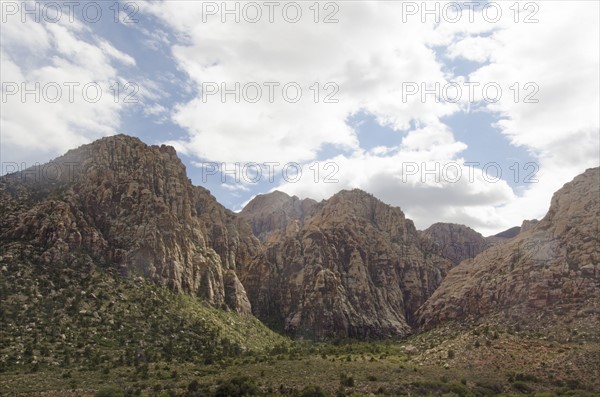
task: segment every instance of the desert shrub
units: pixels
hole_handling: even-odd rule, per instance
[[[102,388],[95,393],[95,397],[124,397],[124,393],[119,387],[115,386],[107,386]]]
[[[513,389],[514,389],[519,392],[523,393],[527,393],[526,394],[532,391],[532,390],[529,385],[522,381],[514,381],[512,385]]]
[[[302,391],[301,390],[300,397],[326,397],[326,393],[318,386],[308,385],[310,386],[306,386]]]
[[[501,393],[503,390],[503,386],[500,384],[482,381],[478,381],[475,388],[473,390],[475,396],[494,396]]]
[[[246,376],[238,376],[224,382],[219,385],[215,392],[215,397],[236,397],[253,396],[259,393],[258,387],[252,379]]]
[[[469,389],[464,385],[462,383],[456,382],[452,382],[448,384],[449,391],[461,397],[465,397],[470,395]]]
[[[344,387],[353,387],[354,385],[354,378],[345,374],[341,374],[340,379],[340,385]]]

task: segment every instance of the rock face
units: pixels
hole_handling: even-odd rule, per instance
[[[227,307],[243,314],[251,314],[251,306],[236,272],[243,263],[251,261],[260,251],[260,244],[247,224],[217,203],[207,190],[192,185],[174,149],[167,146],[148,146],[135,138],[120,135],[106,138],[70,151],[48,164],[3,177],[0,183],[0,209],[3,215],[0,224],[0,235],[3,252],[14,255],[26,253],[35,260],[58,264],[75,252],[84,253],[92,260],[117,268],[122,274],[138,274],[178,291],[201,296],[216,307]]]
[[[302,221],[306,218],[314,214],[314,211],[317,206],[317,202],[311,199],[307,199],[301,200],[295,196],[291,197],[282,192],[276,191],[271,193],[257,196],[250,202],[246,205],[240,213],[240,216],[245,219],[251,224],[253,232],[261,241],[266,241],[269,235],[275,232],[280,232],[285,230],[291,221]]]
[[[516,236],[477,255],[474,259],[463,262],[487,242],[475,231],[460,225],[437,224],[420,234],[399,208],[391,207],[360,190],[343,191],[320,203],[276,192],[255,197],[238,216],[217,203],[208,190],[192,185],[172,146],[147,146],[137,138],[111,136],[68,152],[52,162],[0,178],[0,261],[43,264],[46,269],[68,263],[72,268],[101,266],[124,275],[141,276],[177,291],[199,296],[211,305],[258,317],[271,327],[298,337],[325,338],[365,338],[407,334],[418,325],[429,327],[447,320],[505,310],[527,321],[544,312],[572,315],[596,313],[599,301],[600,256],[598,230],[600,176],[598,168],[587,171],[556,193],[547,216],[539,222],[525,221]]]
[[[533,228],[538,222],[538,220],[534,219],[530,220],[524,220],[519,230],[519,233],[523,233]]]
[[[259,197],[242,211],[242,216],[248,219],[260,235],[267,236],[265,250],[268,262],[255,265],[242,274],[242,281],[246,287],[256,315],[265,322],[292,335],[318,338],[329,337],[378,337],[390,335],[403,335],[409,332],[416,310],[437,288],[451,264],[439,256],[427,254],[420,249],[419,236],[412,222],[406,218],[400,209],[389,206],[360,190],[343,191],[320,203],[302,202],[295,198],[284,197],[278,192]]]
[[[598,226],[600,211],[600,168],[593,168],[578,176],[554,194],[549,211],[545,217],[505,243],[487,250],[480,254],[471,262],[467,261],[452,269],[438,289],[418,312],[419,320],[424,327],[431,327],[442,322],[467,316],[484,316],[488,314],[506,312],[518,320],[530,323],[546,316],[560,316],[562,322],[577,316],[597,316],[600,302],[600,236]]]
[[[455,265],[466,259],[471,259],[485,249],[488,244],[482,235],[469,227],[463,225],[448,223],[436,223],[420,233],[423,241],[423,249],[428,252],[435,252],[449,260]]]

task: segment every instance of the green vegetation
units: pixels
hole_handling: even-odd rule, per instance
[[[403,340],[358,341],[342,340],[324,342],[292,341],[272,332],[255,319],[249,319],[207,306],[197,298],[177,294],[142,280],[119,276],[106,269],[76,259],[59,270],[43,264],[11,264],[0,272],[0,373],[0,395],[49,397],[58,396],[109,397],[117,396],[180,397],[252,396],[341,397],[419,395],[431,396],[464,397],[529,395],[538,397],[555,396],[594,396],[598,391],[597,379],[572,371],[564,375],[545,364],[541,369],[521,361],[515,361],[514,370],[498,370],[496,360],[501,345],[503,357],[497,361],[505,363],[511,356],[541,344],[531,337],[520,339],[510,333],[486,327],[473,333],[468,327],[441,328]],[[542,351],[589,354],[590,360],[597,356],[597,345],[566,344],[543,342]],[[413,346],[419,354],[406,354],[405,344]],[[478,339],[491,342],[474,347]]]
[[[141,279],[122,278],[89,263],[74,262],[71,266],[64,266],[60,270],[44,264],[12,264],[4,271],[0,272],[0,294],[2,301],[0,308],[0,372],[28,369],[32,372],[54,368],[72,368],[101,371],[109,375],[115,367],[129,366],[136,368],[136,376],[143,379],[146,375],[148,364],[174,361],[209,364],[250,353],[264,352],[276,346],[288,346],[289,340],[271,331],[254,318],[249,319],[205,305],[200,299],[172,292],[166,288],[157,286]]]

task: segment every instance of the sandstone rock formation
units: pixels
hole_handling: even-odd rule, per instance
[[[242,281],[246,287],[256,315],[264,321],[293,335],[315,337],[376,337],[408,334],[414,313],[439,285],[450,265],[448,261],[436,255],[430,255],[420,249],[419,236],[412,222],[406,218],[399,208],[389,206],[361,190],[343,191],[320,203],[300,201],[277,192],[254,199],[242,213],[262,236],[269,236],[264,247],[269,264],[258,264],[242,273]],[[260,204],[269,203],[267,209]]]
[[[488,242],[471,229],[458,225],[436,224],[420,234],[398,207],[390,207],[361,190],[343,191],[322,202],[289,196],[279,191],[255,197],[238,216],[217,203],[208,190],[192,185],[172,146],[147,146],[138,139],[120,135],[106,138],[70,151],[50,163],[0,178],[0,256],[5,260],[57,266],[66,263],[107,267],[125,276],[141,276],[179,292],[200,296],[209,304],[247,315],[253,314],[273,328],[298,337],[325,338],[365,338],[407,334],[420,324],[430,327],[446,320],[507,310],[526,320],[545,312],[597,313],[600,254],[598,250],[599,169],[589,170],[555,194],[549,213],[539,222],[525,221],[518,235],[477,255],[473,260],[464,261]]]
[[[423,250],[430,252],[435,252],[449,260],[455,265],[466,259],[471,259],[485,249],[488,244],[486,240],[481,234],[466,226],[457,224],[447,223],[435,223],[425,230],[419,233],[423,241]]]
[[[472,261],[466,261],[451,270],[441,285],[419,311],[419,321],[425,327],[431,327],[448,320],[457,319],[470,315],[479,317],[494,313],[508,312],[511,317],[529,323],[537,321],[545,316],[559,316],[563,322],[578,316],[597,316],[600,303],[600,237],[598,223],[600,212],[600,168],[593,168],[578,176],[554,194],[549,211],[543,219],[505,243],[482,252]]]
[[[305,199],[301,200],[295,196],[291,197],[282,192],[276,191],[268,194],[259,195],[246,205],[240,213],[240,216],[245,219],[251,224],[253,232],[261,241],[267,240],[269,235],[275,232],[280,232],[285,230],[291,221],[298,221],[303,222],[304,219],[314,214],[314,211],[317,206],[317,202],[311,199]]]
[[[0,210],[3,214],[0,224],[2,251],[19,255],[25,252],[34,260],[58,264],[75,252],[86,254],[90,260],[117,268],[124,274],[138,274],[177,291],[198,295],[217,307],[227,307],[243,314],[251,314],[251,307],[236,271],[242,263],[249,261],[260,252],[260,245],[247,224],[217,203],[207,190],[192,185],[174,149],[167,146],[147,146],[138,139],[120,135],[106,138],[70,151],[50,163],[3,177],[0,183]]]

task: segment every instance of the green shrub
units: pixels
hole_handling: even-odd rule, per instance
[[[300,397],[326,397],[326,395],[324,391],[318,386],[309,385],[311,386],[307,386],[300,392]]]
[[[198,391],[200,385],[198,381],[196,380],[192,380],[188,385],[187,389],[191,392],[195,392]]]
[[[119,387],[115,386],[106,386],[99,390],[95,393],[95,397],[124,397],[124,393]]]
[[[340,379],[340,385],[342,386],[349,387],[353,387],[354,385],[354,379],[352,376],[348,376],[345,374],[341,374]]]
[[[469,395],[470,395],[469,389],[464,385],[462,383],[456,382],[450,382],[448,386],[450,392],[455,394],[461,397],[465,397]]]
[[[514,389],[519,392],[524,393],[526,394],[531,392],[532,390],[529,385],[522,381],[515,381],[512,385],[513,389]]]
[[[252,396],[257,395],[259,391],[257,386],[254,381],[250,378],[246,376],[239,376],[231,379],[219,385],[215,392],[215,397],[237,397]]]

